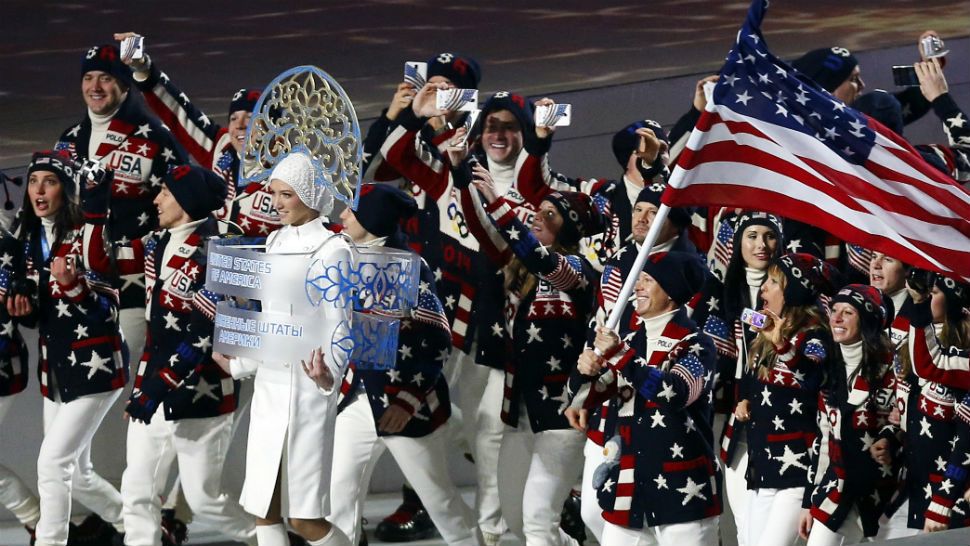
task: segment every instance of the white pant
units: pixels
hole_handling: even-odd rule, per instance
[[[39,518],[40,512],[39,501],[22,480],[12,471],[0,464],[0,504],[12,512],[21,524],[31,527],[35,527]],[[0,424],[6,415],[12,406],[17,395],[0,397]]]
[[[880,527],[875,538],[877,540],[889,540],[914,536],[920,533],[919,529],[908,528],[908,499],[898,508],[890,519],[883,515],[880,519]]]
[[[750,492],[746,523],[747,533],[747,539],[746,544],[750,546],[786,546],[794,543],[799,534],[797,528],[802,508],[802,499],[804,492],[804,486],[784,489],[760,489]]]
[[[585,461],[583,471],[581,497],[581,511],[583,522],[599,543],[603,544],[602,539],[605,522],[602,516],[602,510],[598,501],[597,490],[593,487],[592,480],[595,470],[605,459],[603,448],[587,438],[584,448]]]
[[[118,316],[119,325],[130,353],[130,361],[134,370],[141,358],[144,349],[147,331],[147,323],[144,307],[120,309]]]
[[[385,449],[391,453],[405,477],[414,489],[441,535],[449,545],[479,545],[478,532],[474,513],[464,502],[447,471],[446,436],[442,427],[422,439],[398,436],[377,437],[372,410],[363,392],[338,415],[336,420],[334,450],[331,480],[331,513],[328,519],[349,537],[351,544],[357,544],[361,534],[360,527],[364,501],[374,467]]]
[[[725,510],[721,520],[722,534],[722,546],[727,546],[736,540],[739,546],[746,546],[747,531],[747,514],[751,496],[755,493],[747,488],[747,482],[745,476],[748,464],[747,444],[741,442],[736,449],[734,459],[730,466],[726,465],[724,470]],[[734,527],[736,535],[732,536],[724,536],[730,533],[729,527]],[[724,525],[730,517],[734,525]]]
[[[865,538],[861,520],[857,509],[853,507],[837,531],[832,531],[822,523],[816,520],[813,523],[806,546],[837,546],[857,544],[866,540]]]
[[[163,502],[162,509],[175,509],[178,505],[178,499],[181,489],[178,469],[174,467],[176,460],[176,455],[174,443],[167,443],[163,448],[163,454],[160,459],[160,465],[168,465],[168,472],[158,472],[158,478],[163,479],[168,478],[165,482],[156,482],[156,491],[161,492]],[[234,438],[244,417],[249,410],[253,394],[253,378],[247,378],[239,382],[239,387],[236,392],[238,402],[231,428],[230,439]]]
[[[38,455],[37,468],[41,516],[36,528],[37,545],[62,546],[67,543],[72,495],[106,521],[113,524],[120,523],[122,503],[120,494],[112,485],[94,472],[90,457],[91,441],[111,406],[120,395],[123,390],[118,389],[108,392],[85,396],[66,403],[43,399],[44,438]]]
[[[529,427],[524,406],[522,407],[519,428],[508,427],[503,435],[499,457],[498,486],[503,516],[511,531],[529,546],[577,545],[576,541],[567,535],[559,526],[563,504],[582,470],[585,435],[573,429],[548,431],[533,433]]]
[[[474,452],[477,480],[476,508],[480,528],[483,532],[500,535],[507,530],[507,525],[502,519],[502,511],[498,485],[499,455],[506,427],[500,416],[504,391],[504,371],[490,368],[473,363],[473,355],[468,357],[462,364],[467,370],[467,376],[475,379],[475,388],[480,390],[466,389],[462,390],[462,408],[466,407],[466,393],[475,395],[472,400],[477,399],[477,404],[471,405],[472,413],[465,413],[466,424],[470,421],[467,415],[474,415]]]
[[[157,484],[166,482],[166,477],[157,474],[169,472],[170,466],[164,462],[164,453],[173,446],[176,456],[183,494],[197,521],[239,541],[254,544],[254,518],[243,511],[237,502],[222,492],[221,479],[226,455],[231,438],[233,414],[216,417],[165,421],[163,407],[159,407],[150,424],[131,421],[127,438],[127,467],[122,478],[122,494],[124,499],[125,543],[129,546],[154,546],[160,543],[160,495],[164,492],[157,490]]]
[[[639,529],[631,529],[605,522],[601,544],[611,546],[718,546],[718,517],[714,516],[700,520],[677,524],[661,525]]]

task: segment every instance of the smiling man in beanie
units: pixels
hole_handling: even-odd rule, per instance
[[[702,288],[708,272],[696,254],[673,252],[652,254],[639,274],[635,294],[635,311],[640,321],[624,339],[604,326],[598,328],[594,344],[606,361],[585,353],[579,360],[579,372],[593,376],[608,368],[605,378],[622,376],[616,430],[622,432],[609,440],[616,443],[618,454],[595,469],[601,478],[594,483],[605,521],[601,544],[716,545],[718,541],[718,516],[721,512],[721,471],[714,457],[710,416],[715,354],[713,343],[688,316],[686,304]],[[670,458],[691,462],[671,466]]]
[[[197,520],[239,541],[255,545],[253,518],[221,490],[221,476],[231,434],[238,385],[211,359],[216,295],[203,289],[206,277],[206,240],[219,234],[212,212],[222,207],[226,194],[225,180],[209,170],[191,166],[180,166],[167,175],[154,202],[161,229],[125,246],[114,244],[117,267],[123,274],[144,270],[147,294],[148,341],[138,366],[134,388],[125,410],[130,419],[127,441],[127,466],[122,479],[123,513],[126,525],[126,546],[156,546],[161,536],[159,483],[164,484],[169,467],[160,460],[168,447],[176,452],[183,493]],[[83,206],[86,217],[93,223],[104,219],[114,201],[103,184],[83,192]],[[108,255],[89,256],[92,267],[110,268]],[[96,240],[92,247],[104,248]]]
[[[218,219],[227,220],[239,226],[247,236],[264,237],[281,226],[279,217],[272,205],[272,198],[266,186],[256,183],[246,185],[239,183],[240,158],[243,153],[247,129],[255,107],[261,95],[261,89],[245,88],[236,90],[230,99],[225,124],[209,118],[161,69],[147,53],[140,59],[121,59],[133,69],[133,85],[142,92],[148,105],[161,120],[172,129],[174,135],[196,162],[220,175],[226,182],[228,191],[225,202],[215,214]],[[115,40],[121,40],[138,34],[129,32],[115,34]],[[227,224],[220,224],[220,230],[225,233]]]
[[[94,160],[113,174],[110,190],[113,205],[106,222],[111,237],[120,244],[128,244],[143,237],[157,227],[157,213],[152,201],[160,190],[163,178],[172,167],[186,162],[184,153],[171,134],[158,120],[150,116],[129,93],[131,82],[130,70],[122,63],[116,45],[107,44],[88,48],[81,57],[81,94],[86,106],[86,114],[79,122],[65,130],[53,147],[57,150],[65,150],[77,160]],[[146,330],[145,307],[145,280],[142,271],[120,276],[119,294],[120,298],[119,322],[131,354],[139,355],[144,346]],[[119,426],[114,432],[121,433],[120,426],[108,423],[107,427]]]

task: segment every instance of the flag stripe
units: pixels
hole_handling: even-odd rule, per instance
[[[814,225],[848,242],[885,253],[924,268],[970,280],[970,192],[928,163],[906,140],[874,120],[849,107],[770,52],[760,28],[767,6],[766,0],[753,0],[744,24],[722,68],[717,83],[705,88],[710,100],[680,157],[662,202],[670,206],[711,205],[767,210]],[[850,54],[843,49],[832,48],[825,63],[839,65]]]

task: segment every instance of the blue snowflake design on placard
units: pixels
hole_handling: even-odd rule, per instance
[[[308,269],[306,280],[306,293],[309,303],[316,307],[325,302],[343,309],[353,300],[355,310],[380,312],[397,316],[402,315],[417,305],[419,278],[418,262],[414,260],[398,260],[387,263],[360,262],[355,265],[342,262],[326,266],[318,259]]]
[[[347,332],[339,338],[335,336],[331,343],[332,352],[341,355],[356,365],[359,370],[384,370],[393,368],[396,364],[398,341],[400,326],[400,322],[396,319],[355,312],[350,327],[337,328],[337,332]]]

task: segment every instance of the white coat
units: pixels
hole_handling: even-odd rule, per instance
[[[266,517],[278,475],[281,483],[281,516],[305,519],[325,518],[329,512],[330,478],[333,455],[333,439],[340,382],[347,364],[346,355],[330,349],[330,340],[343,338],[349,323],[349,311],[324,302],[318,309],[320,320],[319,338],[336,383],[330,391],[322,391],[304,372],[300,362],[258,361],[234,358],[231,363],[233,377],[255,374],[246,461],[246,474],[240,502],[246,511],[259,517]],[[350,251],[346,242],[324,226],[321,218],[300,226],[285,226],[270,235],[267,242],[267,253],[309,252],[327,242],[313,255],[327,264],[350,263]],[[289,312],[289,306],[264,300],[263,308],[267,310]]]

